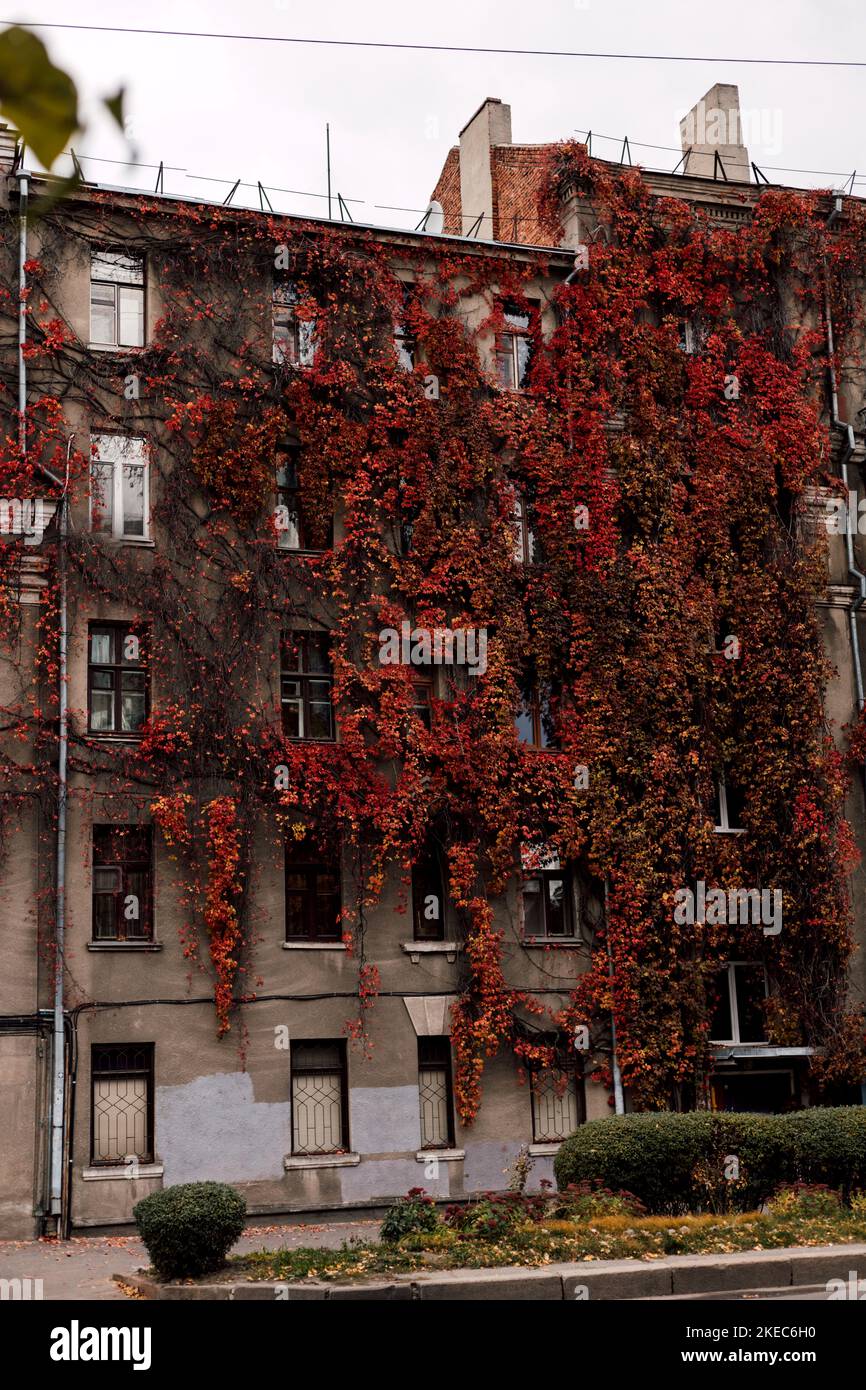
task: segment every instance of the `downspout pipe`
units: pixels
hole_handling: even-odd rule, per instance
[[[64,1118],[66,1075],[66,1048],[64,1006],[64,967],[68,764],[68,701],[67,688],[68,620],[66,550],[68,530],[68,491],[70,460],[74,434],[67,441],[66,472],[58,509],[58,574],[59,640],[58,663],[59,692],[58,792],[55,878],[55,948],[53,1016],[53,1085],[52,1092],[50,1213],[59,1235],[63,1233],[63,1190],[65,1129]]]
[[[841,465],[841,475],[846,494],[846,517],[845,534],[848,572],[858,583],[858,594],[849,610],[849,631],[854,668],[858,713],[864,709],[864,689],[857,628],[857,613],[866,600],[866,575],[857,567],[849,509],[850,491],[848,465],[855,448],[855,435],[850,423],[840,418],[838,406],[838,387],[834,362],[835,346],[830,304],[829,277],[825,260],[825,308],[832,425],[846,432]],[[825,225],[830,229],[842,212],[843,200],[838,195]],[[861,1104],[866,1105],[866,1079],[861,1084]],[[862,770],[866,787],[866,762]]]
[[[845,432],[845,442],[841,465],[841,476],[846,492],[846,518],[850,493],[848,465],[855,448],[855,435],[851,424],[841,419],[839,414],[838,387],[834,361],[835,344],[831,312],[829,278],[825,260],[825,322],[826,326],[832,426]],[[847,564],[849,574],[857,581],[858,593],[849,611],[849,630],[854,670],[858,712],[864,708],[864,685],[857,630],[857,613],[866,600],[866,575],[857,567],[851,526],[849,517],[845,529]],[[843,203],[842,197],[836,197],[826,225],[829,230],[841,214]]]
[[[612,1070],[615,1114],[620,1115],[625,1115],[624,1093],[617,1052],[617,1039],[615,1017],[611,1009]],[[609,880],[605,875],[604,890],[605,929],[608,960],[608,968],[609,980],[613,980],[613,965],[610,940],[609,903]]]
[[[26,357],[25,352],[27,332],[27,303],[26,299],[27,283],[26,275],[27,247],[27,227],[29,184],[29,176],[25,173],[17,173],[19,196],[19,265],[18,358],[19,450],[23,461],[26,457],[27,439],[26,405],[27,393]]]

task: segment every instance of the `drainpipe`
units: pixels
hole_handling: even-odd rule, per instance
[[[616,1027],[614,1014],[612,1009],[611,1014],[612,1066],[615,1113],[620,1116],[625,1114],[624,1096],[621,1075],[617,1055]],[[605,932],[606,938],[609,972],[609,979],[613,980],[613,966],[610,942],[609,907],[609,879],[605,875],[604,886]]]
[[[825,313],[830,389],[832,425],[847,432],[841,466],[841,474],[846,493],[846,513],[847,517],[849,494],[848,463],[855,449],[855,436],[851,424],[839,417],[837,382],[834,361],[835,347],[830,304],[829,277],[825,260]],[[853,660],[858,711],[862,710],[864,705],[864,689],[857,631],[857,612],[866,600],[866,575],[857,568],[851,526],[846,523],[845,532],[848,573],[857,580],[859,591],[849,611],[849,631]],[[827,220],[827,229],[831,228],[842,212],[842,197],[836,197],[834,207]]]
[[[849,610],[849,633],[853,659],[858,710],[862,712],[864,705],[864,690],[857,629],[857,613],[866,600],[866,575],[857,567],[848,506],[850,494],[848,463],[855,449],[854,431],[850,423],[839,418],[838,391],[834,360],[835,347],[830,305],[829,276],[825,259],[825,308],[832,425],[844,430],[846,435],[841,467],[841,475],[845,489],[846,515],[845,535],[848,572],[858,582],[859,592]],[[830,229],[842,212],[843,200],[837,196],[826,224]],[[861,1104],[866,1105],[866,1079],[861,1084]],[[866,763],[862,773],[866,785]]]
[[[66,1063],[64,1012],[64,968],[68,734],[67,660],[68,632],[66,541],[68,530],[68,491],[70,458],[75,434],[69,436],[66,457],[66,474],[58,507],[59,682],[58,806],[57,810],[55,928],[55,959],[53,1021],[53,1081],[51,1135],[51,1216],[55,1220],[58,1234],[62,1234],[62,1205],[65,1131],[64,1118]]]
[[[26,280],[28,192],[29,188],[28,175],[21,173],[17,175],[19,191],[19,301],[18,328],[18,399],[19,421],[19,449],[23,461],[26,454],[27,440],[26,409],[26,361],[25,352],[27,325]]]

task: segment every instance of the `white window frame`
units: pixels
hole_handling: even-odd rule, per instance
[[[283,279],[274,280],[272,294],[272,360],[276,366],[291,366],[307,368],[314,366],[317,346],[314,320],[299,320],[296,313],[298,294],[294,281]],[[285,337],[277,336],[277,328],[287,329]]]
[[[717,789],[719,801],[719,821],[714,827],[715,834],[723,834],[741,835],[746,833],[745,828],[731,826],[729,817],[726,782],[724,777],[717,780]]]
[[[128,351],[145,346],[146,336],[145,261],[144,255],[113,250],[95,250],[91,251],[90,282],[90,346],[102,350]],[[108,342],[98,341],[94,333],[93,290],[94,285],[112,289],[114,306],[114,339]],[[118,293],[120,289],[135,291],[140,298],[141,342],[125,343],[120,341],[120,306]],[[101,275],[97,272],[112,263],[117,266],[118,272],[117,276]],[[128,278],[121,274],[125,262],[128,269]]]
[[[727,986],[729,994],[729,1007],[733,1037],[724,1039],[710,1038],[709,1043],[714,1046],[759,1046],[768,1044],[766,1038],[750,1043],[743,1043],[740,1037],[740,1026],[736,994],[736,967],[743,966],[763,968],[764,990],[764,998],[769,996],[769,983],[766,968],[760,961],[736,960],[728,962],[723,968],[727,977]]]
[[[90,506],[89,529],[95,534],[110,535],[114,540],[141,543],[149,540],[150,461],[148,440],[143,436],[118,434],[107,431],[92,433],[89,485],[90,489]],[[104,448],[98,441],[117,440],[125,447],[136,445],[140,446],[140,457],[133,459],[134,465],[143,468],[143,505],[141,533],[125,531],[126,520],[123,503],[124,458],[120,457],[112,458],[103,458],[100,453],[92,450]],[[94,518],[93,471],[96,464],[112,467],[112,503],[111,528],[103,527],[94,528]]]

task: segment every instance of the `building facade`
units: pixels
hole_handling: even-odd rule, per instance
[[[416,1185],[445,1201],[501,1186],[522,1147],[534,1158],[533,1184],[550,1177],[557,1145],[584,1120],[643,1104],[767,1109],[859,1098],[864,914],[852,847],[863,842],[863,778],[855,760],[862,695],[860,532],[852,525],[863,455],[862,328],[846,297],[857,274],[830,261],[826,303],[799,294],[820,220],[829,246],[861,244],[858,200],[816,196],[798,210],[760,307],[733,249],[764,215],[739,141],[720,142],[732,177],[710,176],[707,149],[689,146],[695,170],[643,175],[551,147],[512,147],[509,108],[488,100],[465,129],[433,193],[445,213],[441,236],[314,222],[87,185],[33,215],[48,181],[24,175],[8,131],[3,146],[3,646],[0,661],[3,755],[2,1235],[129,1224],[136,1201],[163,1185],[203,1179],[231,1181],[258,1215],[380,1206]],[[688,223],[714,272],[660,262]],[[645,292],[633,300],[639,226],[662,228]],[[731,533],[713,550],[714,498],[729,486]],[[737,757],[738,721],[756,733]],[[779,631],[761,624],[776,601]]]

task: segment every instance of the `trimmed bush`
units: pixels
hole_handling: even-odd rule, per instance
[[[653,1213],[678,1213],[701,1210],[752,1210],[780,1187],[792,1183],[824,1184],[845,1194],[866,1185],[866,1107],[813,1108],[783,1115],[728,1112],[655,1113],[610,1117],[586,1123],[560,1147],[554,1166],[558,1186],[597,1180],[609,1189],[628,1189]]]
[[[194,1277],[217,1270],[223,1266],[229,1251],[243,1231],[246,1215],[246,1205],[244,1200],[230,1185],[210,1181],[176,1185],[154,1193],[135,1204],[133,1215],[153,1265],[163,1280]]]

